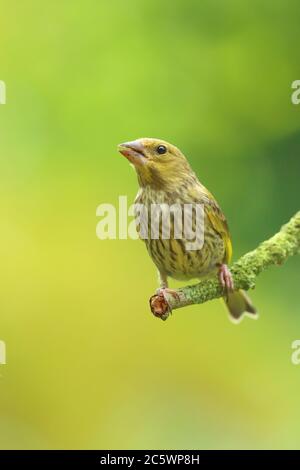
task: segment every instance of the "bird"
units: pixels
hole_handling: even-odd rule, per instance
[[[157,293],[164,295],[166,293],[176,295],[176,291],[169,288],[168,277],[179,280],[201,279],[217,275],[224,291],[224,300],[229,313],[229,318],[236,324],[246,315],[257,319],[257,311],[249,297],[243,290],[235,290],[232,275],[228,266],[232,257],[232,243],[227,221],[219,205],[213,195],[199,180],[184,154],[175,146],[163,140],[154,138],[139,138],[118,145],[118,151],[125,156],[136,172],[139,186],[139,190],[135,200],[135,206],[147,208],[149,230],[147,236],[142,238],[146,245],[149,254],[158,270],[160,286]],[[158,236],[152,237],[151,227],[152,205],[168,206],[175,206],[183,209],[185,206],[199,204],[203,209],[203,241],[200,248],[191,250],[187,249],[187,244],[190,239],[186,239],[184,233],[181,239],[175,235],[175,213],[171,215],[171,227],[169,239],[162,236],[162,228],[159,224]],[[192,225],[195,229],[195,210],[192,214]],[[141,232],[141,224],[137,223],[137,230]]]

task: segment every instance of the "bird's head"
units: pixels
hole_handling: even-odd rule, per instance
[[[190,177],[193,173],[185,157],[179,149],[173,145],[163,140],[151,138],[141,138],[136,140],[120,144],[118,147],[119,152],[127,158],[134,167],[137,173],[140,186],[144,186],[148,185],[156,189],[166,190],[171,191],[176,189]]]

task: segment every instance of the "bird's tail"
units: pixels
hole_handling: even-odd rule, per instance
[[[241,322],[243,315],[247,315],[254,319],[258,319],[258,314],[256,309],[247,295],[243,290],[240,290],[229,293],[224,299],[225,303],[229,311],[230,319],[235,323]]]

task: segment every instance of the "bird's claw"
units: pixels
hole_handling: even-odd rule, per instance
[[[232,275],[227,265],[226,264],[222,264],[219,268],[219,279],[222,286],[228,292],[232,292],[234,289],[234,283]]]

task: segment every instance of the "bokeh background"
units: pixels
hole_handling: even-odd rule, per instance
[[[7,104],[0,109],[0,339],[7,343],[7,365],[0,366],[0,448],[9,449],[155,448],[159,449],[250,448],[299,448],[300,416],[299,402],[300,366],[291,365],[292,341],[300,338],[299,259],[295,258],[280,268],[270,269],[262,275],[252,296],[261,314],[258,322],[245,319],[239,326],[231,325],[219,300],[178,311],[165,323],[149,314],[148,299],[156,287],[156,271],[141,242],[129,240],[100,241],[96,237],[96,207],[103,202],[117,204],[119,195],[127,195],[132,201],[137,191],[136,175],[116,150],[117,143],[143,136],[162,137],[183,149],[202,182],[215,194],[229,220],[236,258],[278,230],[299,208],[300,106],[291,105],[291,83],[300,77],[299,46],[299,2],[295,0],[201,0],[109,0],[55,0],[50,2],[6,0],[0,2],[0,78],[7,84]]]

